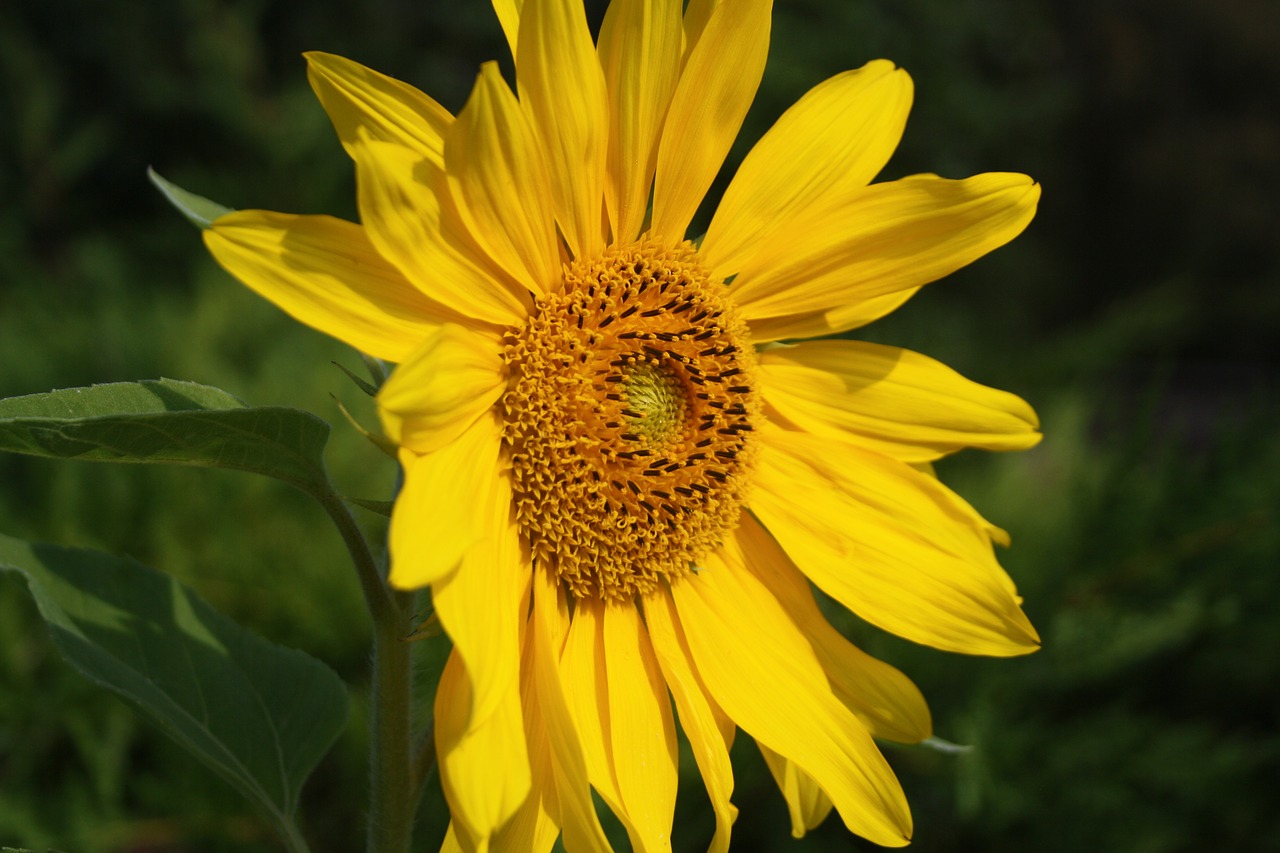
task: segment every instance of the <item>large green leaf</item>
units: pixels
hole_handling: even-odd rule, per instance
[[[312,493],[329,491],[323,463],[323,450],[329,434],[329,424],[302,410],[280,407],[250,407],[220,389],[187,382],[163,379],[66,389],[0,400],[0,450],[40,456],[105,461],[178,464],[239,469],[276,477]]]
[[[128,698],[165,731],[264,809],[294,850],[306,849],[292,820],[301,785],[345,725],[348,698],[343,683],[326,665],[301,652],[272,644],[225,618],[178,581],[136,562],[96,552],[30,543],[0,535],[0,569],[23,574],[57,648],[68,662],[89,679]]]

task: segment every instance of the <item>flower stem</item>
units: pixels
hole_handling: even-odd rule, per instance
[[[370,746],[371,796],[367,850],[371,853],[408,853],[415,809],[416,789],[411,765],[412,687],[411,645],[403,640],[409,631],[408,608],[393,600],[400,618],[375,624],[371,717],[371,742]]]
[[[373,623],[373,668],[371,690],[370,799],[367,845],[368,853],[409,853],[412,830],[416,788],[411,759],[412,697],[412,668],[410,644],[403,639],[410,633],[412,596],[389,588],[366,541],[346,504],[330,489],[327,494],[316,495],[337,528],[351,556]]]

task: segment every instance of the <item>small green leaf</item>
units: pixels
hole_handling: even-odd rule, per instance
[[[312,494],[329,490],[322,454],[329,432],[329,424],[302,410],[280,407],[250,407],[220,389],[187,382],[161,379],[68,389],[0,400],[0,450],[46,457],[141,463],[162,463],[238,469],[276,477]]]
[[[376,514],[390,518],[394,505],[394,501],[366,499],[351,497],[342,497],[346,502],[360,507]]]
[[[215,219],[234,210],[187,191],[161,177],[153,168],[148,167],[147,174],[150,181],[178,211],[201,229],[208,229]]]
[[[272,644],[225,618],[178,581],[133,561],[90,551],[30,543],[0,535],[0,569],[22,573],[62,657],[85,677],[127,698],[157,725],[267,812],[294,851],[306,849],[292,820],[302,784],[345,725],[348,698],[343,683],[328,667],[306,654]]]

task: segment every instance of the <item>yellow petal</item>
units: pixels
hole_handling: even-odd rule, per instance
[[[859,69],[834,76],[813,88],[783,114],[746,156],[721,200],[700,248],[707,264],[723,277],[736,273],[756,251],[769,248],[789,220],[810,217],[815,209],[827,209],[838,199],[869,183],[887,162],[901,138],[911,104],[912,88],[910,77],[887,60],[875,60]]]
[[[820,611],[807,581],[778,544],[750,514],[744,516],[735,536],[739,549],[744,556],[744,567],[769,589],[807,638],[837,697],[851,710],[876,738],[912,743],[923,741],[932,734],[930,712],[918,688],[897,669],[861,651],[838,632]]]
[[[456,647],[448,660],[438,684],[434,707],[435,738],[442,789],[448,802],[458,842],[466,851],[487,849],[489,839],[520,807],[530,795],[531,779],[521,707],[518,680],[513,680],[484,722],[472,723],[469,712],[473,704],[471,678]]]
[[[606,191],[615,243],[631,242],[639,235],[647,209],[656,162],[658,141],[679,73],[681,53],[681,12],[679,0],[613,0],[606,12],[599,36],[599,54],[609,96],[611,129]]]
[[[577,728],[567,700],[559,655],[559,649],[569,618],[558,582],[553,573],[544,568],[535,570],[532,618],[534,682],[538,706],[541,710],[550,747],[559,821],[562,828],[566,849],[579,853],[587,851],[612,851],[599,822],[592,799],[587,763]]]
[[[510,48],[512,59],[516,57],[519,26],[521,10],[523,5],[523,0],[492,0],[492,4]]]
[[[864,326],[894,311],[914,295],[920,288],[912,288],[857,302],[829,310],[786,315],[780,317],[760,318],[749,323],[752,340],[759,343],[791,339],[817,338],[835,334]]]
[[[677,748],[675,726],[667,691],[648,636],[633,602],[605,606],[602,633],[608,696],[608,720],[612,763],[628,825],[634,829],[633,846],[638,851],[670,850],[677,784]]]
[[[786,800],[792,824],[792,837],[800,838],[823,822],[834,805],[813,779],[795,764],[762,744],[756,743],[775,781]]]
[[[432,600],[436,614],[466,666],[474,705],[471,711],[470,726],[478,726],[494,713],[519,682],[520,628],[525,613],[531,572],[530,559],[515,522],[509,480],[505,474],[496,477],[473,497],[480,536],[465,553],[458,570],[431,584]]]
[[[692,217],[719,170],[752,101],[763,73],[768,49],[772,0],[742,0],[717,7],[689,56],[673,97],[658,152],[651,232],[674,242],[682,239]]]
[[[304,53],[308,63],[308,78],[349,155],[356,158],[355,148],[362,131],[368,138],[401,146],[437,165],[443,164],[444,135],[453,121],[453,116],[433,99],[413,87],[340,56],[316,51]]]
[[[656,656],[664,678],[677,707],[681,726],[687,737],[708,793],[716,819],[716,830],[707,853],[728,853],[732,827],[739,811],[730,801],[734,786],[728,739],[723,736],[720,727],[725,716],[715,704],[698,678],[669,596],[663,593],[645,599],[645,619]]]
[[[494,837],[491,845],[494,850],[518,853],[549,853],[561,831],[554,815],[558,814],[551,748],[546,724],[539,704],[536,682],[534,632],[527,621],[522,641],[521,690],[525,731],[533,788],[528,798],[512,818]]]
[[[905,349],[845,340],[824,340],[768,349],[760,355],[760,386],[767,403],[794,425],[810,433],[848,439],[905,462],[926,462],[968,446],[992,450],[1015,450],[1033,447],[1041,437],[1035,412],[1018,396],[970,381],[940,362]]]
[[[608,126],[609,112],[604,80],[582,4],[576,0],[527,0],[521,12],[517,74],[520,102],[528,116],[550,174],[550,188],[557,222],[573,256],[597,256],[604,244],[602,229],[605,171],[608,154]]]
[[[326,216],[301,216],[249,210],[233,212],[218,218],[204,233],[205,244],[218,262],[234,276],[298,320],[369,354],[392,362],[404,361],[439,322],[449,318],[451,313],[415,290],[398,270],[379,255],[360,226]]]
[[[455,215],[441,171],[406,148],[363,138],[352,146],[357,167],[359,207],[368,235],[381,254],[397,266],[424,293],[461,315],[501,326],[519,325],[533,306],[527,289],[490,262]]]
[[[452,820],[447,829],[445,838],[443,839],[439,853],[466,853],[458,839],[457,830],[455,824]]]
[[[415,352],[395,370],[378,394],[377,400],[385,432],[396,443],[419,454],[433,452],[454,441],[500,398],[506,386],[505,368],[499,353],[500,342],[496,338],[453,324],[444,324],[434,329]]]
[[[591,785],[623,824],[634,845],[643,844],[645,839],[631,822],[623,803],[613,763],[609,711],[609,682],[603,636],[604,604],[594,600],[578,600],[575,605],[573,618],[568,631],[561,660],[565,698],[577,732]]]
[[[774,751],[795,762],[823,788],[850,830],[884,846],[901,846],[909,841],[911,822],[903,791],[864,727],[832,693],[822,669],[804,635],[765,586],[741,566],[741,556],[730,541],[722,553],[708,555],[703,570],[672,585],[671,591],[697,671],[714,699],[743,730]]]
[[[1017,236],[1032,219],[1041,189],[1030,178],[1019,174],[989,173],[962,180],[946,180],[933,175],[919,175],[874,185],[850,193],[845,203],[791,219],[738,268],[731,290],[747,321],[824,311],[926,284],[957,270]]]
[[[502,78],[496,62],[484,63],[469,99],[446,138],[445,159],[450,193],[464,226],[495,264],[534,293],[549,292],[560,281],[560,262],[555,233],[553,207],[545,161],[537,139],[517,101]]]
[[[399,456],[404,470],[404,483],[394,505],[389,534],[391,559],[390,582],[399,589],[414,589],[433,583],[453,571],[468,550],[494,528],[483,501],[495,488],[493,484],[502,476],[500,453],[502,429],[496,413],[481,416],[458,439],[436,451],[421,456],[403,449]]]
[[[956,505],[939,483],[905,464],[846,442],[772,428],[760,431],[762,445],[750,507],[799,568],[818,586],[865,620],[911,640],[950,651],[1001,656],[1025,654],[1038,648],[1038,638],[1011,591],[1012,583],[996,561],[986,532]]]
[[[698,43],[712,15],[720,5],[723,0],[688,0],[682,23],[684,36],[684,53],[686,57]]]

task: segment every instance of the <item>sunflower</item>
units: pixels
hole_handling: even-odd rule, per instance
[[[869,623],[919,643],[963,654],[1017,655],[1039,643],[992,548],[1006,537],[932,475],[931,461],[962,448],[1027,449],[1039,439],[1034,412],[1018,397],[971,382],[923,354],[828,336],[864,325],[902,305],[916,290],[1014,238],[1032,218],[1040,188],[1023,174],[992,173],[955,181],[928,174],[871,184],[900,140],[913,94],[908,74],[881,60],[822,81],[785,112],[743,160],[700,241],[685,236],[739,128],[764,72],[772,4],[764,0],[613,0],[595,42],[578,0],[494,0],[515,60],[518,97],[489,62],[457,117],[417,90],[339,56],[308,54],[310,80],[357,169],[360,222],[247,210],[220,217],[206,233],[207,246],[226,269],[298,319],[397,367],[376,398],[385,432],[396,444],[405,479],[392,513],[390,583],[405,590],[426,587],[454,647],[439,683],[434,713],[441,778],[452,816],[447,848],[547,851],[560,833],[570,851],[608,849],[592,792],[614,812],[638,851],[669,850],[677,783],[677,720],[687,736],[718,822],[711,850],[725,851],[736,814],[729,749],[738,728],[756,740],[786,799],[797,836],[836,810],[850,830],[886,847],[906,844],[912,828],[905,797],[874,739],[918,743],[932,733],[922,695],[902,673],[855,648],[819,612],[813,585]]]

